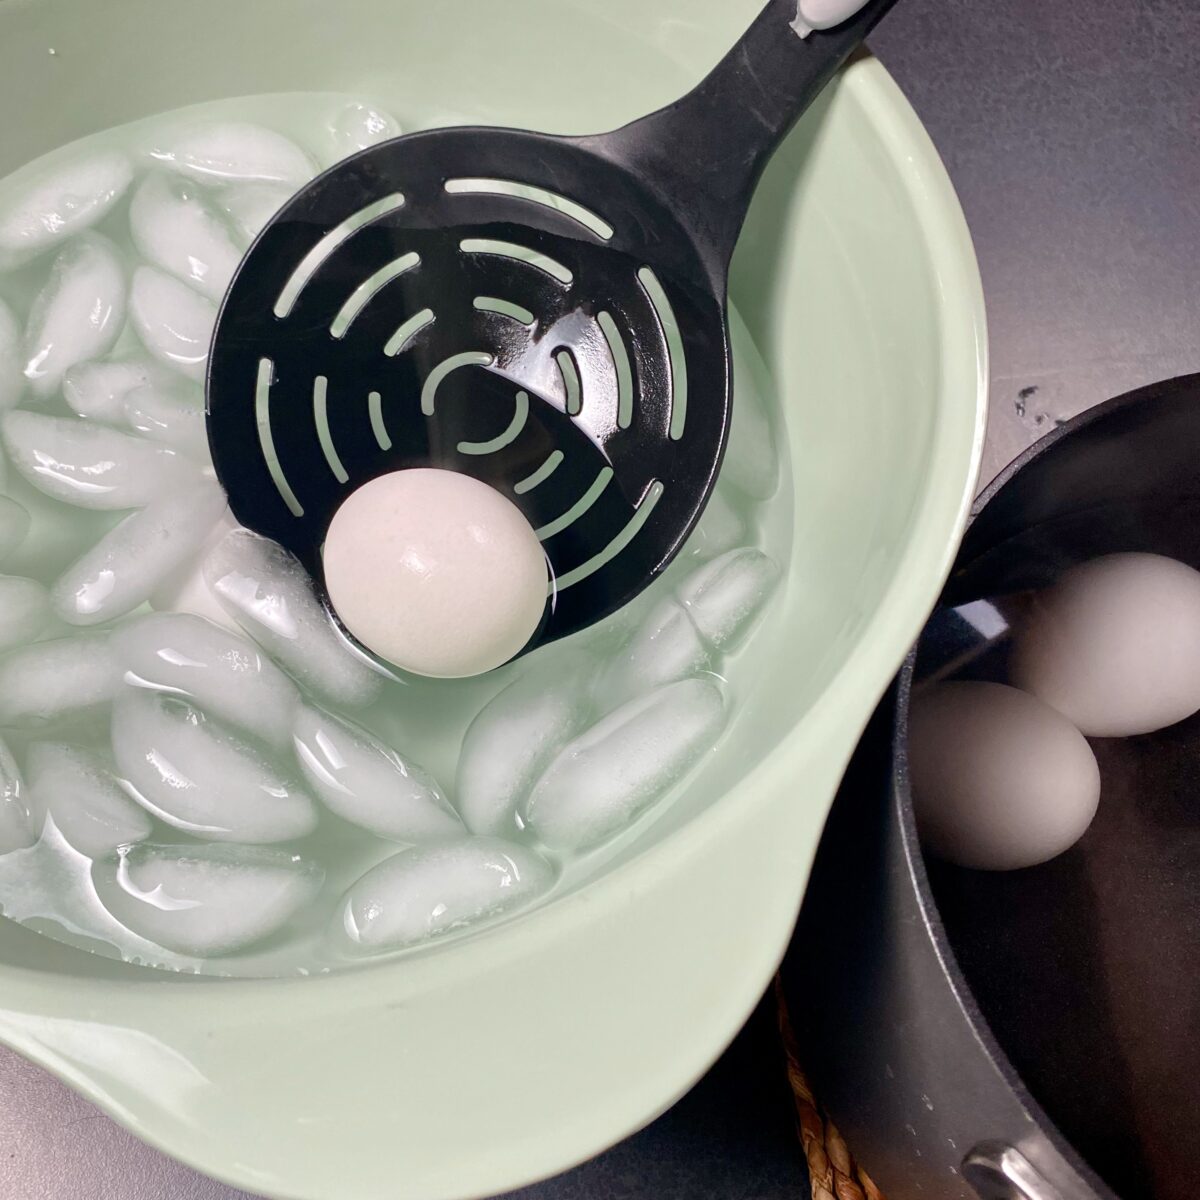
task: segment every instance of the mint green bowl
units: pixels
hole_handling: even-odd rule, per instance
[[[735,723],[727,752],[597,878],[492,932],[324,979],[203,981],[130,967],[71,949],[0,920],[0,1038],[75,1087],[141,1137],[195,1167],[254,1192],[313,1200],[434,1200],[496,1193],[574,1165],[651,1120],[692,1084],[728,1042],[768,983],[792,928],[829,802],[860,730],[930,608],[951,561],[975,481],[985,415],[985,329],[980,283],[964,219],[934,149],[905,100],[875,60],[855,63],[786,145],[763,183],[734,266],[733,296],[777,378],[786,413],[795,491],[795,547],[767,670]],[[472,119],[574,132],[606,129],[662,104],[698,80],[753,17],[759,0],[325,0],[0,0],[0,174],[73,138],[162,110],[217,97],[299,90],[364,92],[421,121]]]

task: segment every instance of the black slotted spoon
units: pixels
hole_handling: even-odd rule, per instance
[[[235,276],[217,321],[207,383],[208,430],[215,467],[237,520],[295,553],[327,602],[320,551],[334,512],[357,487],[389,471],[430,466],[464,472],[495,488],[521,508],[545,548],[552,578],[545,618],[525,650],[588,626],[634,598],[671,562],[703,510],[719,470],[730,418],[732,369],[726,310],[729,261],[761,171],[782,139],[895,0],[871,0],[834,29],[809,31],[794,0],[771,0],[741,40],[705,79],[680,101],[611,133],[575,138],[477,126],[412,134],[362,151],[321,175],[284,206],[258,237]]]

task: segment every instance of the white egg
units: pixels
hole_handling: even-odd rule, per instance
[[[362,644],[391,663],[417,674],[442,678],[457,678],[483,673],[508,661],[526,645],[540,623],[546,607],[548,575],[545,555],[533,530],[516,506],[490,486],[455,471],[422,468],[394,472],[374,479],[353,492],[335,513],[324,543],[324,569],[329,598],[342,623]]]
[[[933,685],[914,693],[910,722],[909,763],[915,809],[922,843],[939,857],[962,866],[990,870],[1008,870],[1036,865],[1063,853],[1085,833],[1096,811],[1101,790],[1098,764],[1084,737],[1064,716],[1032,696],[1006,685],[965,681]]]
[[[1065,715],[1088,737],[1122,737],[1148,733],[1169,726],[1200,710],[1200,572],[1173,559],[1146,553],[1122,553],[1099,558],[1069,569],[1054,586],[1038,597],[1017,634],[1011,666],[1011,680]]]

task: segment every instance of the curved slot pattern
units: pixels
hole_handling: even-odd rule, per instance
[[[493,356],[485,352],[475,351],[468,351],[449,357],[432,369],[422,385],[421,404],[422,413],[427,417],[432,416],[435,410],[436,392],[442,381],[453,371],[464,366],[491,366],[494,360]]]
[[[650,268],[644,266],[638,273],[638,277],[657,316],[667,344],[671,375],[671,412],[669,436],[673,440],[682,439],[686,423],[688,394],[688,382],[686,358],[678,323],[669,300],[658,278]]]
[[[392,446],[392,441],[384,423],[382,408],[382,395],[377,391],[371,391],[368,396],[368,405],[370,424],[377,443],[381,450],[388,451]]]
[[[411,251],[379,269],[355,289],[335,317],[330,327],[332,337],[339,339],[343,337],[351,324],[367,304],[386,284],[420,264],[420,255]]]
[[[343,484],[348,481],[348,474],[336,450],[328,420],[327,405],[328,379],[324,376],[317,376],[314,381],[313,394],[313,404],[314,418],[320,445],[332,472],[338,482]]]
[[[560,450],[553,450],[536,470],[526,477],[514,484],[514,493],[522,495],[534,489],[549,478],[565,459],[564,453]]]
[[[261,450],[272,480],[279,494],[294,517],[302,517],[305,513],[282,469],[274,444],[270,418],[269,395],[274,373],[273,361],[264,357],[259,360],[255,392],[256,422]]]
[[[421,330],[435,321],[435,315],[431,309],[426,308],[415,314],[400,325],[385,345],[384,352],[385,356],[393,357],[405,350]]]
[[[592,558],[554,580],[551,587],[560,592],[587,578],[608,564],[630,543],[648,519],[665,489],[662,482],[655,480],[649,487],[629,521],[604,549]]]
[[[570,269],[550,257],[530,248],[513,243],[492,239],[464,239],[460,244],[460,251],[469,254],[486,254],[504,257],[523,262],[540,270],[554,278],[564,285],[570,285],[574,277]]]
[[[275,303],[273,311],[277,317],[283,318],[289,315],[298,297],[312,276],[325,260],[329,258],[339,246],[362,227],[381,217],[402,207],[406,198],[400,193],[393,193],[365,207],[344,220],[323,236],[302,259],[289,278]]]
[[[445,185],[446,192],[452,194],[480,194],[503,195],[528,200],[568,216],[604,241],[611,240],[614,235],[614,228],[596,213],[580,204],[562,195],[534,185],[499,179],[479,178],[461,178],[448,180]]]
[[[514,441],[522,431],[528,418],[530,405],[528,393],[523,390],[516,394],[514,415],[508,427],[498,435],[490,440],[478,442],[460,441],[457,448],[460,453],[468,455],[486,455],[500,450]]]
[[[618,380],[618,406],[617,423],[619,428],[626,429],[631,425],[633,412],[633,390],[632,371],[628,352],[622,336],[612,315],[607,312],[599,312],[597,319],[611,352]]]
[[[599,471],[595,479],[584,494],[565,512],[558,517],[535,531],[536,535],[540,541],[546,541],[567,528],[586,513],[595,503],[615,474],[611,467],[606,466]]]
[[[474,299],[474,306],[476,310],[495,313],[509,317],[527,327],[532,327],[535,323],[535,316],[531,311],[515,303],[500,298],[484,296],[479,296]]]
[[[566,411],[569,416],[577,416],[582,410],[582,388],[581,379],[572,353],[564,347],[554,356],[563,380],[566,398]]]

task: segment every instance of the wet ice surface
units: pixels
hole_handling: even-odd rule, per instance
[[[81,626],[103,623],[124,615],[148,600],[149,596],[200,547],[227,507],[224,493],[214,481],[185,478],[180,485],[124,519],[57,579],[51,590],[52,605],[59,616],[68,623]]]
[[[516,808],[553,752],[585,725],[591,706],[588,682],[593,666],[591,657],[564,663],[553,649],[539,663],[496,695],[480,712],[466,732],[460,749],[455,789],[458,808],[467,827],[474,833],[498,836],[514,836],[518,830]]]
[[[38,838],[29,808],[26,788],[18,765],[7,745],[0,741],[0,856],[33,845]]]
[[[241,257],[232,235],[199,185],[160,174],[149,174],[137,189],[130,204],[130,225],[134,243],[144,259],[170,273],[215,303],[222,298]]]
[[[153,830],[153,820],[127,794],[95,753],[61,742],[34,742],[26,750],[26,766],[29,806],[35,830],[40,834],[46,820],[50,818],[71,847],[92,858],[101,857],[121,846],[145,840]]]
[[[219,202],[244,246],[248,246],[272,217],[293,194],[293,189],[284,185],[268,183],[248,183],[231,186],[224,191]]]
[[[627,639],[614,651],[598,681],[596,695],[601,708],[607,710],[653,688],[711,670],[721,651],[731,647],[748,632],[779,578],[776,562],[754,547],[743,547],[725,553],[684,575],[680,574],[672,594],[666,595],[653,606]]]
[[[244,632],[210,588],[204,576],[204,565],[208,556],[215,547],[232,529],[241,528],[227,510],[220,519],[194,558],[184,563],[151,594],[149,602],[152,609],[167,613],[184,613],[198,616],[215,625],[242,636]]]
[[[38,581],[18,576],[0,575],[0,652],[31,642],[50,624],[51,616],[47,589]]]
[[[0,418],[0,434],[10,462],[34,487],[50,496],[81,507],[123,510],[144,506],[186,477],[188,471],[174,451],[140,438],[80,420],[52,416],[19,409]]]
[[[4,916],[48,934],[130,962],[179,971],[200,971],[204,965],[203,959],[181,955],[158,941],[149,940],[115,917],[102,903],[92,878],[93,860],[72,847],[52,821],[47,821],[39,839],[31,846],[0,855],[0,894],[3,898]]]
[[[202,380],[217,312],[216,304],[192,290],[183,282],[154,267],[142,266],[135,271],[130,292],[129,306],[132,325],[145,347],[155,358],[195,380]]]
[[[411,945],[524,904],[550,889],[555,874],[549,863],[525,847],[492,838],[471,838],[405,850],[379,864],[354,884],[343,899],[336,914],[333,936],[344,940],[349,949],[369,952]]]
[[[727,648],[745,633],[751,621],[779,579],[779,567],[772,559],[754,547],[745,547],[725,553],[690,576],[679,588],[679,600],[702,639],[715,650]]]
[[[117,629],[111,640],[112,653],[123,682],[129,686],[182,696],[243,734],[279,749],[288,749],[299,693],[294,683],[252,642],[196,615],[184,613],[160,613],[136,618]]]
[[[12,189],[0,204],[0,270],[19,265],[101,220],[120,199],[133,178],[132,164],[126,154],[114,149],[82,153],[48,168],[40,168],[35,164],[19,173]]]
[[[741,651],[777,584],[788,541],[787,500],[771,505],[781,474],[769,381],[735,313],[732,322],[739,393],[723,478],[679,558],[645,596],[601,625],[478,680],[426,681],[381,671],[345,642],[299,563],[284,549],[238,526],[212,476],[201,386],[218,305],[244,249],[301,184],[338,158],[397,135],[400,123],[371,101],[349,97],[286,97],[220,103],[134,126],[54,154],[0,183],[0,597],[0,907],[6,916],[91,950],[173,970],[250,975],[317,972],[466,932],[576,886],[621,855],[699,773],[754,679]]]
[[[209,587],[233,618],[279,661],[297,680],[330,704],[359,708],[378,699],[384,679],[353,653],[314,594],[310,578],[297,559],[277,544],[245,530],[233,530],[212,551],[204,563],[204,575]]]
[[[317,816],[315,802],[298,780],[282,775],[268,757],[186,701],[144,689],[129,688],[118,695],[112,711],[112,751],[118,772],[132,795],[145,810],[172,827],[205,840],[262,843],[282,842],[302,838],[316,829]]]
[[[644,692],[707,670],[712,660],[712,652],[686,611],[673,597],[665,597],[655,604],[625,643],[617,649],[604,668],[597,686],[597,699],[602,708],[611,709]]]
[[[328,126],[332,148],[331,163],[363,149],[398,136],[401,132],[399,124],[392,116],[367,104],[355,102],[346,106],[334,115]]]
[[[618,708],[560,751],[535,785],[523,808],[523,817],[541,841],[553,849],[563,851],[583,849],[611,836],[684,776],[715,743],[726,722],[726,707],[721,688],[711,680],[692,677],[655,690]]]
[[[124,418],[130,428],[147,438],[161,442],[203,465],[211,465],[202,388],[183,381],[164,384],[150,383],[136,387],[125,394],[122,405]]]
[[[311,159],[292,141],[275,131],[249,122],[235,121],[199,122],[192,127],[170,132],[149,151],[153,159],[170,169],[201,183],[212,184],[256,182],[288,185],[294,189],[314,176],[316,169]]]
[[[307,782],[334,814],[380,837],[403,843],[420,843],[459,836],[464,832],[462,822],[434,779],[425,770],[367,732],[336,717],[305,706],[297,713],[293,735],[297,757]]]
[[[55,258],[46,283],[33,302],[26,328],[23,351],[25,380],[36,397],[47,398],[60,389],[66,372],[75,364],[105,355],[115,344],[121,332],[126,312],[127,288],[122,256],[110,240],[96,233],[86,233],[68,243]]]
[[[286,851],[258,846],[141,845],[123,849],[116,856],[96,862],[92,875],[100,901],[125,927],[155,943],[185,955],[207,956],[227,954],[271,935],[316,896],[324,876],[320,866]]]
[[[73,366],[65,375],[62,388],[65,401],[78,416],[111,425],[123,425],[125,421],[125,399],[134,390],[149,384],[163,385],[173,378],[167,370],[143,356],[105,360],[93,360]]]
[[[0,657],[0,727],[12,729],[34,729],[55,728],[83,721],[103,711],[112,699],[116,684],[116,675],[108,635],[98,633],[90,636],[57,638],[18,647]]]

